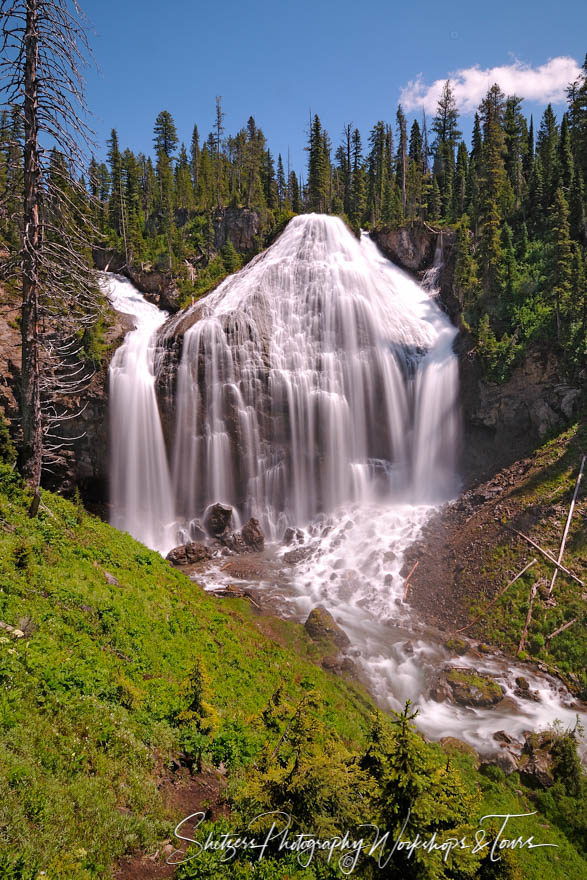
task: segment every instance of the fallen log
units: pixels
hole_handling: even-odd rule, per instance
[[[403,601],[406,601],[408,592],[410,578],[416,569],[419,563],[419,559],[414,565],[410,571],[406,579],[403,597]]]
[[[460,629],[456,630],[456,634],[463,632],[479,621],[487,612],[490,608],[505,592],[515,582],[533,565],[537,562],[537,558],[533,558],[491,601],[487,606],[484,611],[468,624]]]
[[[580,485],[583,474],[586,456],[583,455],[579,472],[576,482],[573,496],[568,515],[559,551],[558,562],[561,563],[563,556],[567,538],[574,509],[579,490]],[[555,568],[550,585],[548,595],[551,595],[556,579],[559,570]]]
[[[530,590],[529,605],[526,621],[522,633],[517,652],[518,656],[522,652],[527,636],[530,623],[532,618],[533,606],[536,594],[538,589],[539,581],[535,581]]]
[[[555,559],[549,552],[545,550],[530,538],[518,530],[506,524],[502,524],[505,528],[521,537],[534,547],[536,549],[559,570],[578,583],[582,586],[585,586],[584,582],[578,577]]]
[[[564,631],[569,628],[578,621],[578,617],[577,617],[569,621],[557,628],[554,632],[547,636],[546,641],[546,649],[548,652],[549,645],[551,640],[555,637],[560,634]]]

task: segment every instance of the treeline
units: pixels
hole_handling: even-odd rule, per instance
[[[553,342],[572,374],[584,364],[586,319],[585,277],[587,142],[587,59],[581,77],[568,87],[568,108],[559,122],[549,104],[537,126],[522,113],[522,101],[492,85],[476,112],[470,147],[463,141],[453,89],[447,80],[429,129],[425,118],[408,126],[404,111],[398,106],[394,125],[379,120],[370,131],[365,146],[358,129],[347,123],[336,149],[317,115],[312,118],[309,134],[307,180],[301,179],[279,153],[275,158],[253,116],[236,135],[226,135],[221,100],[217,98],[213,128],[203,141],[195,124],[189,145],[180,144],[174,119],[166,109],[156,116],[152,157],[122,147],[114,128],[108,141],[107,162],[90,162],[86,183],[94,224],[104,246],[123,252],[128,263],[146,263],[176,275],[186,298],[201,294],[226,273],[238,269],[248,255],[237,254],[229,240],[218,254],[214,235],[221,213],[228,207],[254,209],[260,216],[260,234],[252,251],[265,245],[271,230],[278,230],[293,213],[315,211],[342,215],[354,229],[395,226],[416,221],[456,229],[455,291],[461,304],[465,323],[473,332],[489,377],[503,379],[529,343]],[[3,193],[0,232],[8,244],[17,237],[22,139],[14,120],[5,112],[0,125],[0,183]]]

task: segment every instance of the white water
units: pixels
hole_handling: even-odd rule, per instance
[[[128,333],[123,344],[115,353],[109,370],[111,434],[111,521],[114,526],[131,534],[141,542],[154,549],[166,551],[175,543],[175,516],[165,446],[154,386],[154,333],[169,316],[150,303],[122,276],[108,275],[103,279],[107,294],[115,309],[134,317],[135,329]]]
[[[111,370],[113,421],[113,522],[163,553],[190,535],[190,525],[216,500],[233,505],[237,524],[252,515],[259,518],[268,537],[279,540],[288,524],[303,529],[310,556],[293,569],[286,591],[293,611],[301,619],[319,602],[330,610],[361,652],[356,661],[381,703],[396,707],[409,697],[420,705],[420,725],[429,736],[458,735],[479,746],[502,726],[514,733],[542,727],[558,717],[571,724],[575,713],[561,704],[555,684],[493,658],[476,661],[477,668],[493,673],[511,695],[514,675],[523,674],[540,693],[542,702],[521,702],[505,711],[464,709],[426,699],[430,676],[450,659],[445,649],[411,618],[401,574],[405,552],[435,508],[458,493],[458,365],[451,346],[457,332],[427,291],[386,260],[366,235],[358,242],[337,218],[307,215],[295,218],[274,245],[187,312],[195,321],[185,334],[174,390],[175,421],[169,469],[154,390],[154,363],[161,365],[186,312],[170,320],[160,332],[156,359],[153,334],[165,319],[124,281],[113,281],[110,296],[116,308],[134,314],[138,324],[114,359]],[[467,664],[466,658],[450,658],[457,665]]]
[[[177,414],[172,472],[179,516],[187,521],[202,514],[208,504],[220,501],[232,504],[243,517],[257,516],[270,537],[280,537],[287,525],[302,526],[344,504],[387,499],[435,503],[454,495],[458,484],[454,462],[458,447],[457,364],[451,345],[457,330],[423,290],[384,258],[366,235],[358,242],[338,218],[306,214],[292,220],[278,241],[245,269],[230,278],[191,311],[199,318],[185,335],[177,379]],[[165,333],[173,334],[177,321],[170,321]]]

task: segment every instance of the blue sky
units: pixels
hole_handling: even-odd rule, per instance
[[[176,121],[180,138],[188,142],[195,121],[204,139],[214,123],[215,95],[222,95],[226,132],[235,133],[252,114],[267,136],[272,151],[286,158],[289,146],[293,168],[305,172],[305,144],[310,112],[319,114],[336,147],[344,123],[351,120],[365,138],[377,119],[393,122],[400,95],[406,103],[426,100],[430,110],[435,101],[432,84],[457,71],[470,71],[460,77],[461,101],[465,107],[475,101],[480,76],[470,69],[502,68],[498,76],[536,96],[524,104],[528,113],[541,114],[545,96],[560,92],[560,83],[573,61],[582,64],[587,48],[587,3],[571,0],[564,3],[492,0],[482,6],[477,2],[386,2],[382,0],[293,0],[273,3],[262,0],[225,0],[217,5],[183,0],[80,0],[92,26],[91,41],[99,71],[87,73],[87,95],[98,142],[102,148],[112,126],[118,130],[122,147],[150,152],[154,120],[160,109],[169,109]],[[462,131],[470,131],[471,112],[462,117]],[[408,86],[420,76],[420,87]],[[567,58],[547,66],[548,60]]]

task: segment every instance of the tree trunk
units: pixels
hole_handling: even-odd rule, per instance
[[[37,490],[40,484],[42,460],[42,432],[39,375],[39,264],[40,230],[39,198],[40,164],[38,133],[38,31],[37,22],[38,0],[27,0],[27,15],[25,41],[24,155],[24,192],[22,310],[21,323],[22,349],[21,378],[21,411],[23,438],[21,457],[21,467],[24,478],[33,490]]]

